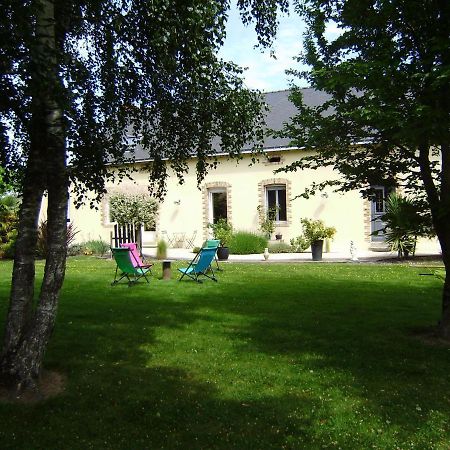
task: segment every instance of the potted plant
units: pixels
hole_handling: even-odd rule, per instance
[[[212,230],[214,239],[220,240],[220,245],[217,251],[217,256],[219,260],[227,260],[229,256],[229,250],[227,246],[232,236],[232,227],[231,223],[228,223],[227,219],[220,219],[213,223],[208,225]]]
[[[314,261],[318,261],[322,260],[323,244],[324,239],[332,239],[336,233],[336,229],[333,227],[327,227],[322,220],[316,220],[303,218],[301,221],[303,232],[304,237],[309,243],[311,247],[312,254],[312,258]]]

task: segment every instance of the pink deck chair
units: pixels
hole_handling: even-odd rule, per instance
[[[137,244],[135,243],[122,243],[121,242],[120,247],[125,248],[129,248],[131,256],[131,261],[134,267],[137,267],[145,269],[149,269],[154,265],[151,263],[145,263],[141,258],[140,252],[138,251]]]

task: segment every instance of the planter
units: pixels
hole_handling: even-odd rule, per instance
[[[227,247],[218,247],[217,252],[217,256],[218,260],[223,261],[228,259],[229,255],[229,248]]]
[[[282,237],[282,235],[280,234],[276,234],[275,236],[277,241],[281,241]]]
[[[313,261],[321,261],[322,259],[323,245],[323,240],[318,240],[311,243],[311,245],[312,257]]]

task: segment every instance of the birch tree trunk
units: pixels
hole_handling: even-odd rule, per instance
[[[27,163],[14,264],[10,301],[0,365],[0,380],[15,391],[36,390],[46,348],[55,323],[58,298],[65,274],[67,218],[67,195],[68,185],[66,165],[66,153],[62,112],[57,100],[59,79],[56,60],[55,18],[53,1],[43,0],[36,18],[36,46],[33,53],[35,71],[32,83],[33,107],[30,154]],[[42,197],[44,188],[48,193],[48,208],[47,212],[48,228],[48,252],[43,280],[38,300],[34,306],[35,259],[38,221]]]

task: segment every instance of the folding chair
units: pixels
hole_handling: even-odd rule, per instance
[[[146,275],[150,270],[149,268],[145,268],[138,266],[135,267],[132,262],[131,252],[129,248],[119,247],[121,248],[113,248],[112,246],[111,250],[114,258],[116,262],[116,267],[115,276],[113,281],[110,285],[115,285],[119,283],[122,279],[126,278],[128,282],[128,286],[130,287],[138,281],[142,276],[149,284],[149,281]],[[118,272],[119,268],[121,272],[118,279]]]
[[[215,248],[216,252],[214,256],[214,259],[216,263],[217,268],[218,272],[224,270],[220,268],[218,263],[217,254],[217,250],[220,244],[220,240],[206,240],[204,246],[204,247],[209,248]]]
[[[125,248],[129,248],[130,250],[131,261],[134,267],[138,267],[142,269],[150,269],[153,265],[152,263],[148,263],[144,262],[139,251],[136,243],[122,243],[119,247]]]
[[[211,265],[211,263],[214,258],[216,252],[216,248],[202,248],[198,254],[194,258],[190,263],[187,268],[181,268],[177,269],[183,274],[178,281],[181,281],[185,275],[196,281],[200,283],[203,281],[198,278],[202,275],[213,280],[214,281],[218,281],[215,277]],[[211,272],[212,276],[208,275],[208,270],[212,271]]]
[[[193,247],[194,243],[197,233],[197,231],[195,230],[192,235],[191,237],[186,237],[186,248],[188,248]]]
[[[169,237],[169,233],[168,235],[167,231],[161,231],[161,235],[163,240],[167,243],[169,247],[173,247],[174,242],[174,238]]]

